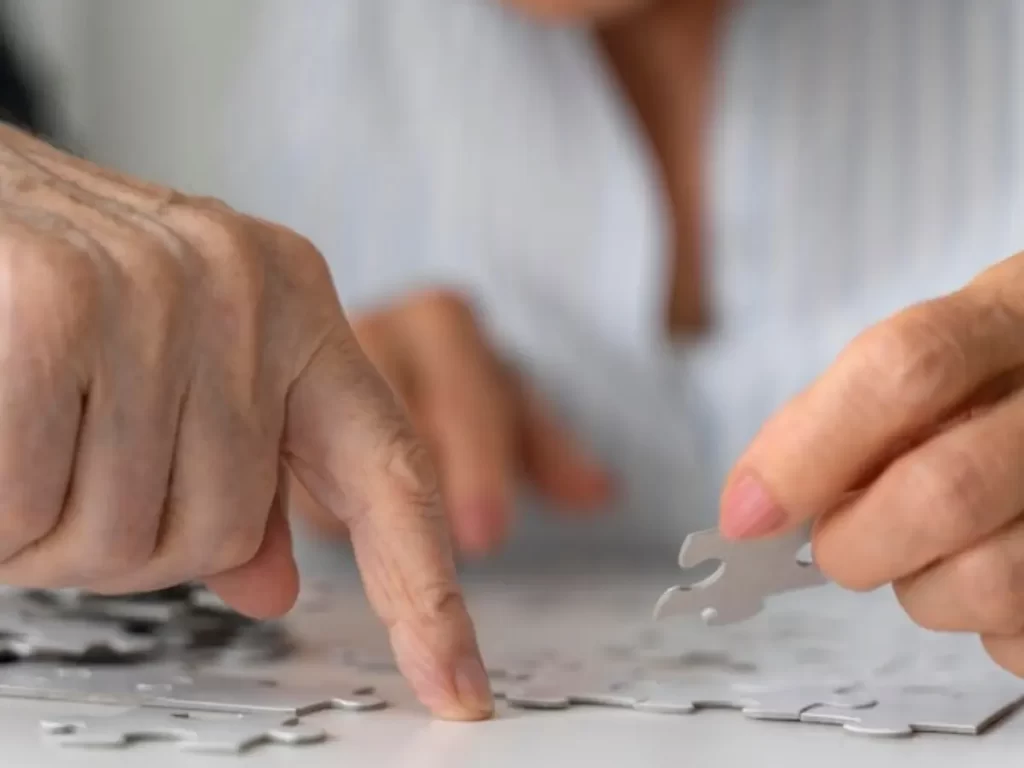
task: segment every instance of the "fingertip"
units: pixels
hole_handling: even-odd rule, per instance
[[[786,526],[788,519],[787,513],[776,501],[764,483],[754,472],[747,470],[738,474],[727,485],[722,494],[719,527],[720,531],[726,538],[738,540],[759,538],[777,533]]]
[[[509,505],[495,499],[483,499],[465,503],[453,502],[451,509],[451,520],[453,532],[459,552],[474,557],[483,557],[494,553],[504,543],[509,527]]]
[[[402,621],[394,625],[391,631],[392,644],[399,667],[420,701],[436,716],[442,719],[460,721],[475,721],[489,718],[494,712],[494,700],[489,681],[480,655],[471,621],[464,608],[450,603],[443,616],[429,622]]]
[[[567,463],[563,467],[551,466],[539,469],[533,480],[540,491],[554,501],[565,506],[568,511],[579,512],[587,514],[597,512],[612,499],[615,489],[614,480],[609,472],[591,463]]]

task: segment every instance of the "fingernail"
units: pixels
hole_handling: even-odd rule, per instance
[[[463,659],[457,667],[455,675],[455,685],[457,694],[462,705],[468,710],[480,716],[488,716],[492,714],[494,709],[494,702],[489,680],[482,663],[478,657],[474,655]]]
[[[726,491],[723,498],[720,525],[721,532],[728,538],[739,539],[754,538],[771,534],[785,524],[787,518],[784,510],[778,506],[759,480],[751,474],[747,473],[738,478]]]
[[[492,554],[500,545],[503,540],[506,514],[501,505],[490,501],[482,501],[455,507],[456,527],[460,546],[465,554],[481,557]]]

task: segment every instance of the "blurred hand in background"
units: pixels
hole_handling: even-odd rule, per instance
[[[479,556],[492,552],[501,545],[510,527],[516,487],[525,480],[569,514],[587,516],[609,499],[610,479],[515,371],[502,360],[478,322],[469,303],[457,292],[427,291],[353,319],[353,329],[367,355],[405,405],[418,432],[427,445],[440,472],[441,489],[457,544],[463,553]],[[300,507],[310,510],[309,519],[321,533],[345,534],[339,518],[307,500]]]

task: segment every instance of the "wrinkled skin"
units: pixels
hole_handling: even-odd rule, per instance
[[[310,244],[291,231],[240,215],[218,202],[188,197],[99,169],[4,126],[0,129],[0,435],[0,583],[33,587],[82,587],[105,593],[151,590],[201,578],[231,606],[254,616],[278,616],[294,603],[298,581],[284,505],[290,478],[349,529],[372,604],[389,628],[399,663],[422,700],[439,716],[461,719],[487,717],[492,706],[472,627],[459,590],[436,475],[399,402],[365,356],[338,303],[325,261]]]

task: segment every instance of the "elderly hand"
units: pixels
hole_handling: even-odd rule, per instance
[[[584,455],[581,449],[519,376],[501,361],[477,322],[471,307],[459,294],[445,291],[425,291],[351,321],[359,343],[408,409],[415,427],[431,452],[439,472],[442,494],[458,544],[466,554],[486,554],[501,545],[509,528],[515,489],[525,479],[566,512],[586,513],[608,498],[609,482],[603,471]],[[309,505],[310,516],[321,530],[339,530],[337,517]]]
[[[978,632],[993,660],[1014,673],[1024,676],[1024,254],[990,268],[960,292],[915,306],[868,330],[851,344],[825,374],[770,421],[741,458],[725,487],[720,523],[724,534],[741,538],[768,535],[814,519],[814,556],[825,573],[847,589],[870,590],[892,582],[905,611],[920,625],[933,630]]]
[[[0,583],[33,587],[81,587],[108,593],[156,589],[195,578],[204,581],[233,607],[258,617],[279,614],[292,606],[298,581],[282,502],[285,478],[292,473],[313,497],[350,528],[369,598],[391,633],[398,662],[422,700],[442,717],[485,718],[493,708],[471,625],[456,580],[448,536],[432,467],[390,391],[363,354],[343,315],[324,261],[311,245],[290,231],[237,214],[221,204],[143,184],[72,158],[5,126],[0,129],[0,353]]]

